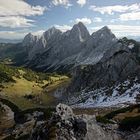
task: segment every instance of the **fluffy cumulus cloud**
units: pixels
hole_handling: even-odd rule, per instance
[[[32,6],[25,2],[26,1],[20,0],[0,0],[0,16],[27,16],[38,15],[42,15],[43,13],[46,9],[46,7],[36,6]]]
[[[136,26],[124,25],[118,25],[110,24],[112,25],[108,25],[108,26],[117,37],[132,36],[140,36],[140,26]],[[91,32],[97,31],[98,30],[102,28],[104,26],[97,26],[99,27],[95,27],[91,28]]]
[[[11,28],[18,27],[28,27],[33,25],[31,24],[33,21],[25,17],[29,16],[42,15],[47,8],[46,7],[42,7],[38,5],[39,6],[32,6],[30,5],[26,2],[22,0],[0,0],[0,26],[5,27],[13,27]]]
[[[55,27],[63,32],[64,32],[71,29],[72,27],[68,25],[54,25],[54,27]]]
[[[123,5],[125,6],[121,5],[107,6],[98,7],[94,5],[91,5],[89,8],[89,9],[94,11],[99,12],[102,14],[105,14],[106,13],[111,15],[115,13],[116,12],[122,13],[125,12],[134,12],[135,10],[135,12],[140,10],[140,4],[136,3],[137,4],[127,5]]]
[[[89,18],[86,17],[82,18],[76,18],[75,21],[76,23],[81,22],[87,25],[91,24],[92,22],[93,21]]]
[[[77,0],[77,3],[82,7],[86,4],[86,0]]]
[[[60,6],[59,5],[63,6],[67,8],[73,5],[68,1],[70,0],[52,0],[52,4],[56,6]]]

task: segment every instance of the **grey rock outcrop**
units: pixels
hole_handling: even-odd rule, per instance
[[[32,134],[31,140],[37,140],[35,139],[42,140],[50,139],[61,140],[105,140],[103,139],[112,140],[119,140],[119,135],[118,137],[115,133],[111,133],[104,130],[99,125],[96,121],[95,116],[83,115],[78,116],[74,115],[72,109],[68,106],[63,104],[59,104],[56,108],[56,111],[46,125],[43,125],[39,127],[36,126]]]

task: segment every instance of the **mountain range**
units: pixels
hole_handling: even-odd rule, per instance
[[[74,67],[78,65],[96,64],[102,58],[104,53],[109,49],[117,45],[118,47],[118,40],[108,27],[104,27],[98,31],[93,33],[91,36],[84,24],[80,22],[78,24],[74,25],[72,29],[63,33],[59,30],[54,27],[50,29],[43,33],[43,35],[39,38],[36,36],[34,36],[30,33],[26,35],[23,41],[23,46],[26,46],[28,51],[28,61],[27,66],[34,69],[44,71],[50,71],[54,70],[54,71],[58,70],[60,71],[64,70],[68,71]]]

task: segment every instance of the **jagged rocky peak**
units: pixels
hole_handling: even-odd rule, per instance
[[[71,36],[75,36],[78,37],[81,42],[83,42],[89,38],[90,36],[89,32],[86,27],[82,22],[78,22],[80,23],[75,24],[73,27],[70,32]]]
[[[105,52],[103,51],[108,49],[116,43],[117,43],[118,39],[116,37],[107,26],[104,26],[104,27],[93,33],[90,37],[87,43],[88,49],[89,47],[93,47],[93,46],[97,48],[100,48],[100,52]]]
[[[111,31],[108,26],[104,26],[104,27],[99,30],[102,30]]]
[[[45,32],[43,34],[44,38],[48,41],[50,39],[54,36],[56,37],[57,36],[63,33],[58,29],[56,29],[53,25],[53,27],[49,29]]]
[[[109,26],[104,26],[104,27],[100,29],[92,34],[92,37],[97,38],[101,39],[99,38],[104,38],[113,39],[111,38],[117,39],[115,35],[110,31],[112,30],[107,27]],[[113,41],[113,40],[112,39],[112,41]]]
[[[103,57],[105,52],[113,47],[115,47],[118,41],[118,40],[115,36],[107,26],[104,26],[104,27],[97,31],[93,33],[87,41],[87,43],[82,57],[84,56],[86,58],[83,64],[85,63],[88,64],[94,64],[98,62],[99,62],[99,60]]]
[[[32,40],[33,36],[31,33],[29,33],[24,37],[23,42],[23,46],[25,46]]]
[[[32,33],[28,33],[25,37],[33,37]]]
[[[107,26],[105,26],[98,30],[98,32],[100,32],[108,33],[112,34],[111,29]]]
[[[24,38],[22,43],[24,47],[25,46],[32,46],[38,41],[39,37],[37,36],[32,35],[34,34],[28,33]]]
[[[87,29],[85,25],[81,22],[79,22],[73,26],[74,29],[78,28],[83,29]]]

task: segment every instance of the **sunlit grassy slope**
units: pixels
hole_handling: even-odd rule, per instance
[[[7,80],[1,80],[0,85],[0,96],[9,100],[16,104],[19,108],[24,109],[35,107],[46,107],[51,106],[55,104],[56,100],[52,94],[56,89],[62,86],[64,86],[68,84],[70,80],[67,76],[54,74],[51,74],[37,73],[30,70],[28,70],[21,68],[17,68],[9,67],[4,65],[0,65],[0,71],[1,71],[7,75],[9,76]]]

